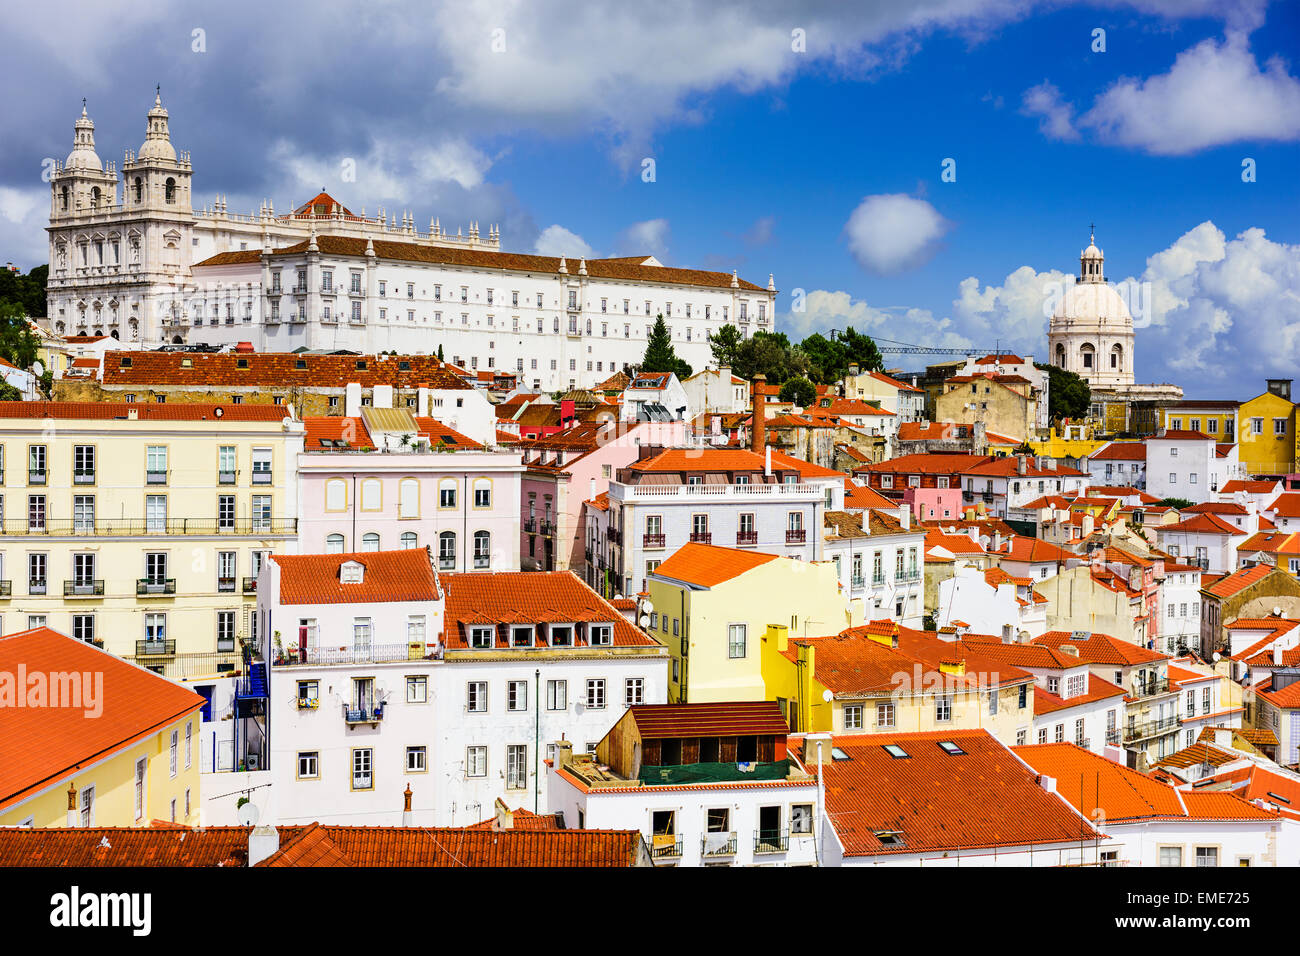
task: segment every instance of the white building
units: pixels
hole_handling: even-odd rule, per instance
[[[785,752],[788,728],[776,702],[699,703],[632,708],[598,744],[594,758],[575,755],[571,743],[559,740],[550,769],[550,810],[563,814],[566,827],[582,829],[634,829],[642,831],[656,864],[685,866],[814,865],[819,861],[813,823],[818,816],[816,780]]]
[[[1093,485],[1133,487],[1142,490],[1146,488],[1147,445],[1143,442],[1130,441],[1126,442],[1110,442],[1099,448],[1087,457],[1087,470],[1091,477]]]
[[[709,367],[697,372],[681,382],[691,417],[707,414],[743,413],[750,408],[750,384],[732,373],[730,367]]]
[[[1080,274],[1077,281],[1068,286],[1053,311],[1049,326],[1048,341],[1052,362],[1058,367],[1078,374],[1094,387],[1113,388],[1133,385],[1135,335],[1132,316],[1123,298],[1107,282],[1104,276],[1104,255],[1090,236],[1090,245],[1080,254]]]
[[[905,627],[921,628],[924,615],[925,544],[926,528],[911,525],[911,510],[905,505],[895,513],[870,508],[859,513],[827,511],[824,516],[823,559],[834,563],[842,591],[850,602],[860,602],[866,621],[887,616]]]
[[[649,421],[655,422],[689,420],[697,411],[690,406],[685,390],[673,373],[640,373],[634,377],[623,392],[619,420],[625,422]]]
[[[953,575],[938,582],[938,604],[935,617],[936,626],[941,629],[961,620],[974,633],[1001,635],[1009,632],[1018,640],[1032,639],[1047,631],[1047,600],[1033,590],[1034,578],[1013,576],[1001,568],[982,570],[966,565],[955,568]]]
[[[1216,496],[1221,483],[1218,479],[1223,468],[1218,464],[1217,447],[1213,438],[1198,432],[1167,430],[1147,438],[1147,491],[1159,499],[1182,498],[1198,503],[1213,500]]]
[[[1198,648],[1200,640],[1200,594],[1202,571],[1198,565],[1172,563],[1166,559],[1164,563],[1164,576],[1159,587],[1159,619],[1156,630],[1158,636],[1156,649],[1171,655],[1178,654],[1181,647]]]

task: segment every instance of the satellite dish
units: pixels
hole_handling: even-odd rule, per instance
[[[645,612],[649,613],[654,611],[654,606],[648,598],[642,602],[642,608]]]
[[[224,415],[224,410],[221,406],[214,409],[214,413],[215,417],[219,418]]]
[[[646,614],[642,614],[639,618],[639,625],[644,629],[648,627],[649,623],[649,616]]]
[[[255,804],[249,802],[244,804],[238,809],[237,816],[242,825],[251,827],[256,825],[261,814]]]
[[[1212,660],[1217,663],[1221,658],[1221,654],[1217,651],[1212,654]]]
[[[828,703],[832,701],[834,697],[833,692],[829,689],[825,689],[822,696],[823,700]]]
[[[44,375],[45,371],[43,363],[38,360],[32,364],[32,371],[35,376],[40,377]]]

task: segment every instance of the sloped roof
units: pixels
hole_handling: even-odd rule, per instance
[[[261,387],[340,388],[355,382],[367,389],[384,383],[404,390],[427,386],[436,389],[470,389],[474,387],[435,356],[336,355],[275,352],[248,353],[150,352],[106,352],[103,363],[102,383],[106,386],[190,386],[198,388]]]
[[[261,404],[204,403],[99,402],[29,401],[0,401],[0,419],[113,420],[128,420],[133,413],[139,421],[168,421],[255,422],[278,423],[288,417],[288,409],[281,406]]]
[[[779,705],[774,701],[741,701],[737,702],[681,704],[638,705],[627,708],[642,739],[663,739],[681,737],[695,737],[773,735],[783,736],[789,733],[788,725]]]
[[[435,601],[440,597],[438,578],[432,567],[430,553],[424,547],[403,550],[335,554],[273,555],[270,559],[280,566],[280,602],[287,605],[350,603]],[[360,564],[363,569],[361,582],[345,583],[340,580],[341,566],[351,563]]]
[[[1216,597],[1223,598],[1230,597],[1255,584],[1272,573],[1286,574],[1270,565],[1257,565],[1252,567],[1244,568],[1224,576],[1213,582],[1204,586],[1203,590]]]
[[[1123,666],[1150,663],[1169,659],[1168,655],[1162,654],[1099,632],[1090,632],[1087,637],[1076,637],[1071,631],[1049,631],[1034,639],[1033,643],[1057,648],[1067,645],[1077,647],[1080,661],[1091,664],[1111,664]]]
[[[757,552],[751,549],[741,549],[688,542],[660,564],[653,574],[701,587],[710,588],[739,576],[759,566],[777,559],[779,555]]]

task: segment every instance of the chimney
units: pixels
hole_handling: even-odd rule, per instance
[[[992,550],[996,552],[1001,552],[1003,540],[1001,531],[995,530],[993,535],[992,544]]]
[[[979,530],[977,526],[972,525],[966,529],[967,536],[975,543],[979,544]]]
[[[555,750],[554,767],[558,769],[573,763],[573,743],[563,739],[555,743]]]
[[[250,829],[247,867],[253,867],[278,851],[280,838],[278,830],[274,825],[266,824]]]
[[[1056,779],[1046,775],[1039,775],[1038,781],[1043,790],[1049,793],[1056,793]]]
[[[361,383],[351,382],[345,386],[345,400],[344,404],[345,408],[344,413],[346,417],[356,417],[360,415],[361,403]]]
[[[752,386],[752,407],[751,450],[755,453],[761,453],[766,446],[765,396],[762,390],[766,382],[765,374],[760,373],[755,376]]]
[[[431,391],[427,384],[420,386],[417,390],[417,398],[415,414],[418,416],[424,416],[429,415],[431,403]]]
[[[1022,454],[1017,455],[1017,474],[1022,476],[1027,474],[1027,463],[1026,456]]]
[[[765,469],[765,476],[770,477],[772,476],[771,446],[764,445]]]
[[[1002,626],[1002,643],[1007,644],[1014,643],[1014,630],[1012,625],[1008,623]]]
[[[77,792],[74,781],[70,781],[68,793],[66,824],[70,828],[76,828],[78,821],[78,816],[77,812],[78,806]]]
[[[494,816],[492,828],[499,831],[513,829],[513,813],[499,796],[494,803]]]
[[[1076,645],[1064,644],[1058,647],[1059,652],[1067,656],[1078,658],[1079,656],[1079,651]]]
[[[898,517],[903,530],[910,530],[911,518],[912,517],[911,508],[907,503],[900,505]]]
[[[415,822],[412,807],[412,800],[413,794],[408,782],[404,794],[404,806],[402,816],[402,826],[408,828],[415,827]]]
[[[393,406],[393,386],[390,384],[376,384],[373,389],[373,403],[374,407],[379,408],[391,409]]]

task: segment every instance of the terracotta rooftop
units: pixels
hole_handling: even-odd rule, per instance
[[[129,420],[133,414],[139,421],[190,421],[255,422],[278,423],[288,417],[289,409],[277,405],[216,403],[87,402],[42,401],[0,401],[0,419],[115,420]]]
[[[1122,666],[1153,663],[1168,660],[1168,656],[1113,637],[1099,632],[1090,632],[1086,638],[1068,631],[1049,631],[1034,639],[1033,643],[1058,648],[1068,645],[1078,649],[1080,660],[1090,664],[1102,664]]]
[[[658,576],[705,588],[710,588],[739,576],[757,567],[777,559],[779,555],[757,552],[751,549],[741,549],[687,542],[660,564],[653,573]]]
[[[403,550],[334,554],[274,555],[269,559],[280,566],[280,603],[288,605],[348,603],[437,601],[440,596],[438,577],[432,566],[430,553],[425,547]],[[361,581],[353,583],[341,580],[343,565],[357,563],[362,567]]]
[[[468,389],[473,387],[434,356],[335,355],[273,352],[252,353],[146,352],[107,352],[104,357],[102,381],[105,386],[192,386],[198,388],[263,387],[342,388],[350,383],[359,383],[364,389],[384,384],[407,390],[425,386],[436,389]]]
[[[1270,574],[1275,572],[1285,574],[1274,567],[1269,565],[1257,565],[1252,567],[1240,569],[1203,586],[1203,590],[1218,598],[1228,598],[1257,583]]]
[[[776,701],[735,702],[645,705],[631,706],[628,710],[636,724],[638,732],[643,739],[668,739],[682,737],[770,735],[784,736],[790,732],[785,717]]]
[[[1090,460],[1097,461],[1147,461],[1147,450],[1144,442],[1112,442],[1090,454]]]

